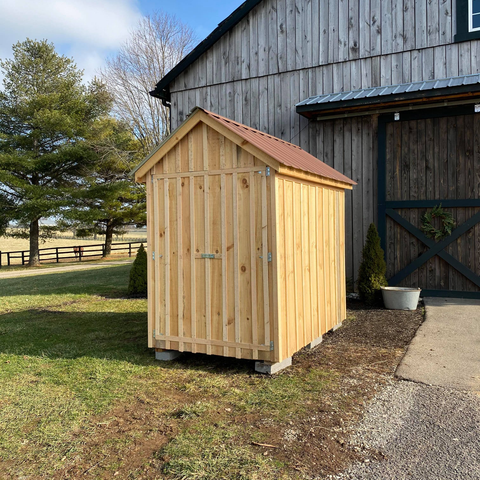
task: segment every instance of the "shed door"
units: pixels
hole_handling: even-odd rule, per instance
[[[237,357],[258,358],[258,350],[270,351],[270,323],[269,277],[268,273],[271,248],[268,242],[267,187],[266,168],[250,167],[231,173],[195,172],[154,176],[155,234],[155,339],[165,341],[165,348]],[[248,356],[242,349],[253,351]]]

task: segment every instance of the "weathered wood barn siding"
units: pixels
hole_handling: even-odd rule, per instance
[[[172,102],[172,128],[178,126],[195,105],[200,106],[298,145],[359,183],[352,193],[347,192],[346,213],[347,277],[354,278],[360,260],[361,250],[368,226],[377,217],[376,179],[377,117],[370,116],[331,121],[309,121],[295,112],[295,104],[312,95],[480,72],[480,41],[453,43],[455,29],[454,0],[264,0],[184,72],[178,76],[170,86]]]

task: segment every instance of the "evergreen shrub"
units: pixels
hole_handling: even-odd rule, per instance
[[[138,248],[137,254],[130,271],[130,275],[128,289],[128,295],[142,296],[147,297],[147,254],[142,243],[139,249]]]
[[[360,299],[368,305],[373,305],[380,302],[381,298],[381,287],[388,285],[385,275],[386,273],[386,265],[384,257],[384,252],[380,245],[380,238],[377,230],[373,222],[369,227],[367,235],[366,242],[362,251],[362,261],[359,270],[359,274],[357,283]]]

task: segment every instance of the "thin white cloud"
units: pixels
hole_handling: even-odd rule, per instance
[[[79,68],[84,69],[86,79],[92,78],[97,70],[101,67],[106,56],[117,49],[136,25],[141,16],[136,0],[0,0],[0,58],[10,57],[12,44],[27,39],[46,39],[54,43],[59,51],[74,58]]]

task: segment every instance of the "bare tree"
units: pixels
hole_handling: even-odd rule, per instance
[[[145,154],[161,142],[164,137],[169,134],[169,109],[163,105],[161,101],[149,95],[156,83],[168,73],[193,47],[196,39],[191,28],[169,14],[157,12],[141,19],[137,27],[131,34],[116,56],[107,60],[106,66],[101,72],[102,80],[106,83],[114,98],[114,114],[129,124],[134,134],[141,144]]]

